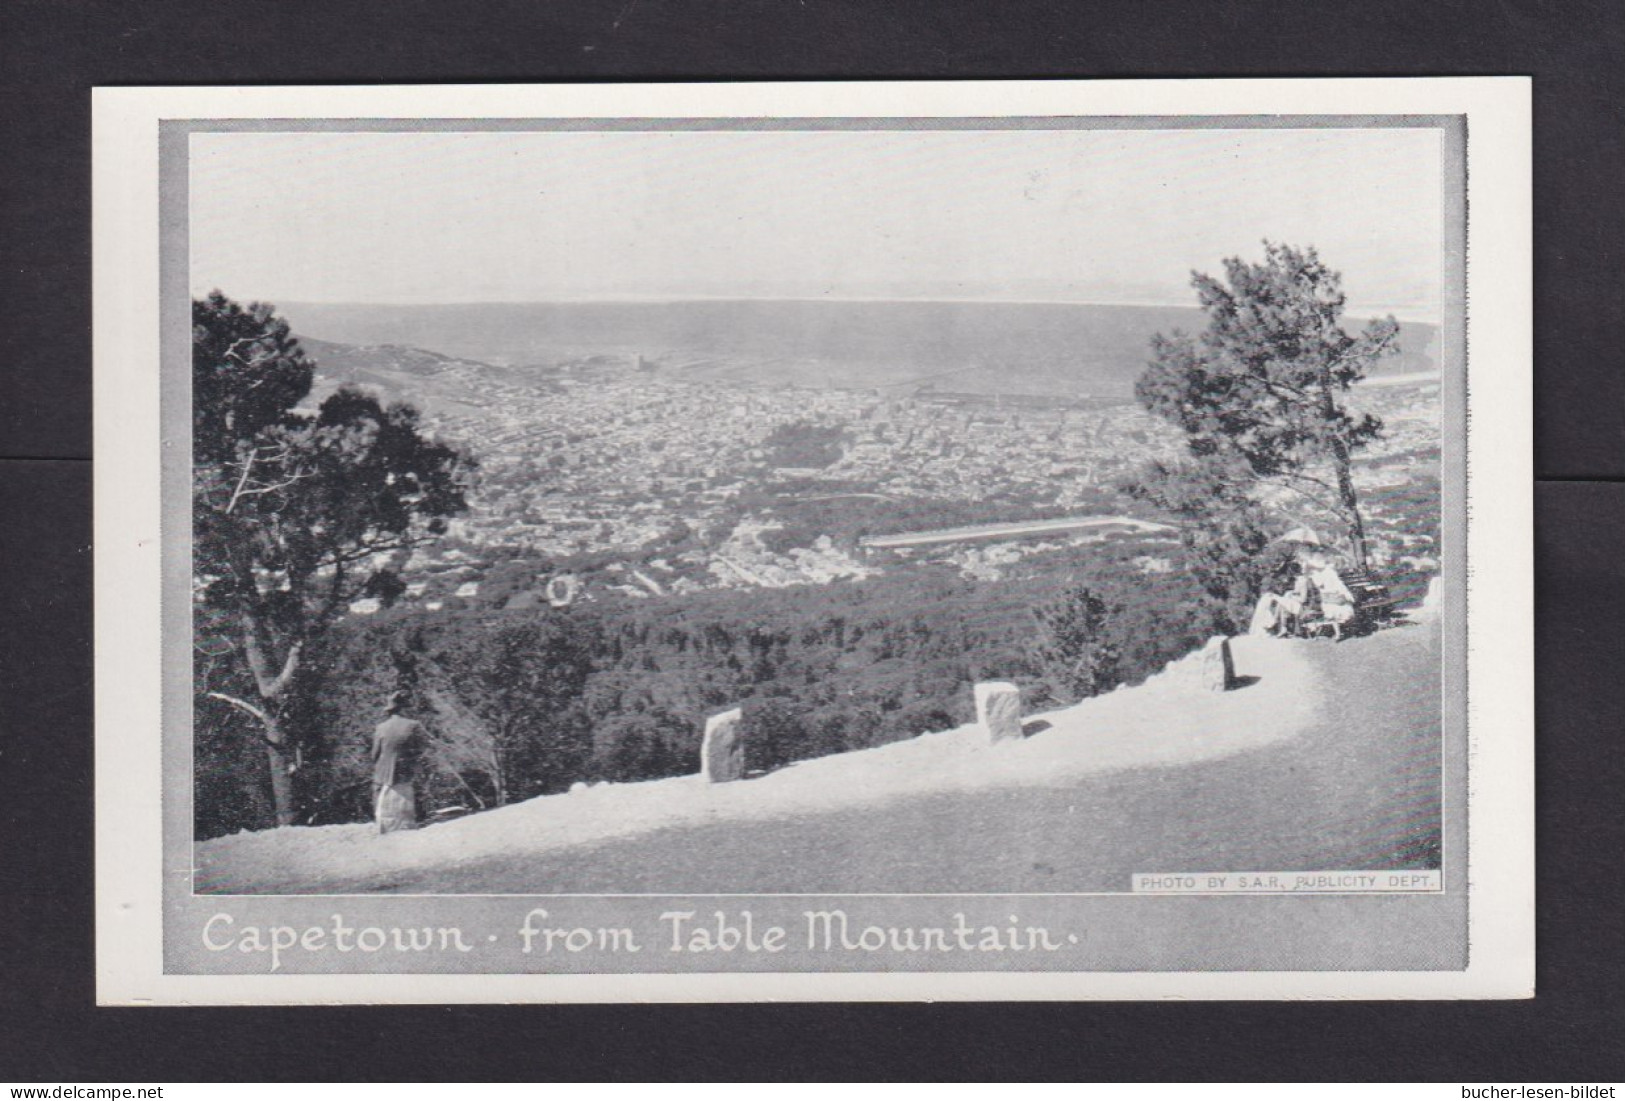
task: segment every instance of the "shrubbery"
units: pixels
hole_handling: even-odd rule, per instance
[[[1109,691],[1119,683],[1119,653],[1111,638],[1109,611],[1106,604],[1085,587],[1067,592],[1058,603],[1041,609],[1036,614],[1040,629],[1039,651],[1051,696],[1060,701],[1075,701]]]

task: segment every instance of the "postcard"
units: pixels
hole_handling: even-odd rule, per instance
[[[1533,982],[1529,83],[1521,78],[580,86],[120,88],[95,93],[98,968],[103,1004],[1529,997]]]

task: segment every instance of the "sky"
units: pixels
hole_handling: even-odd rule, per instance
[[[1261,258],[1263,239],[1317,247],[1324,262],[1343,273],[1351,310],[1423,318],[1437,314],[1442,258],[1440,137],[1430,129],[1166,130],[196,133],[190,137],[190,289],[276,303],[428,303],[698,297],[967,298],[1192,304],[1191,270],[1218,272],[1224,257]]]

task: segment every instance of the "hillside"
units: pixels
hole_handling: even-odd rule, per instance
[[[1439,852],[1439,631],[1434,609],[1425,606],[1410,625],[1340,644],[1249,638],[1236,640],[1237,672],[1257,680],[1229,694],[1206,692],[1189,674],[1190,658],[1144,684],[1029,720],[1027,739],[989,746],[975,726],[802,763],[754,780],[712,787],[693,777],[582,789],[407,833],[380,837],[367,825],[274,830],[221,838],[197,846],[197,890],[219,892],[403,892],[1119,891],[1133,872],[1184,870],[1298,870],[1438,867]]]
[[[387,401],[406,401],[426,413],[450,416],[484,416],[486,412],[480,391],[492,382],[507,376],[509,372],[488,363],[445,355],[415,347],[393,343],[353,345],[300,336],[300,346],[318,365],[313,387],[304,404],[313,408],[341,385],[354,384],[377,392]],[[543,380],[531,379],[538,386]]]
[[[985,301],[694,300],[397,306],[282,303],[282,313],[304,339],[358,345],[407,345],[449,356],[504,366],[548,365],[598,356],[643,357],[664,370],[699,381],[906,391],[928,386],[948,392],[1020,394],[1127,401],[1143,368],[1151,335],[1176,329],[1200,332],[1205,318],[1197,308]],[[1381,364],[1383,374],[1435,370],[1438,356],[1436,326],[1408,322],[1402,326],[1402,354]]]

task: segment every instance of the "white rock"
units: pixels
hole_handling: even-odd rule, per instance
[[[991,742],[1022,738],[1020,693],[1017,686],[1008,682],[982,682],[974,685],[974,693],[978,723],[982,726]]]
[[[707,718],[701,750],[701,775],[712,784],[740,780],[744,775],[745,759],[741,709],[737,708]]]

